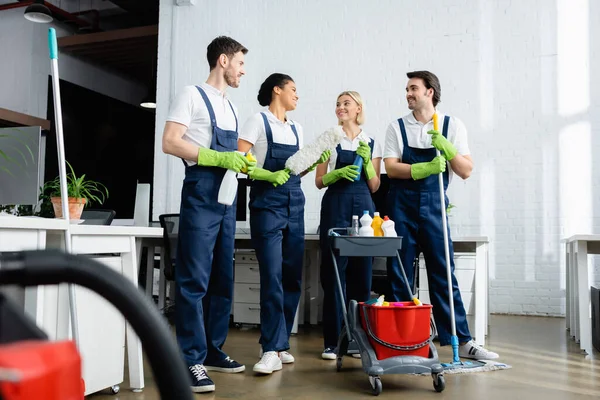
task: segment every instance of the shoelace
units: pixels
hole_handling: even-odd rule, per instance
[[[194,375],[197,380],[200,381],[204,379],[208,379],[208,375],[207,375],[205,367],[203,365],[197,364],[198,365],[190,366],[189,368],[190,370]]]
[[[334,353],[334,349],[332,348],[326,348],[324,351],[324,353]]]
[[[266,352],[268,353],[264,353],[261,360],[261,363],[265,364],[269,364],[271,359],[277,358],[279,357],[277,352]]]
[[[228,356],[227,356],[225,360],[223,361],[230,363],[236,362]]]

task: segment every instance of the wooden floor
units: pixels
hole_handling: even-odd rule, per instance
[[[597,353],[587,357],[581,354],[573,341],[568,339],[564,319],[557,318],[503,316],[491,316],[489,336],[487,340],[488,348],[501,354],[501,361],[512,365],[512,369],[506,370],[456,375],[446,375],[446,390],[442,393],[433,392],[431,377],[400,375],[386,375],[382,377],[383,391],[379,398],[386,399],[456,399],[515,400],[528,398],[548,400],[589,399],[600,397],[600,360]],[[210,375],[216,385],[216,391],[209,394],[197,394],[196,399],[367,399],[373,398],[367,376],[362,372],[360,360],[345,358],[342,372],[336,372],[335,361],[321,361],[322,339],[318,326],[308,330],[300,330],[299,334],[291,339],[291,352],[296,358],[296,362],[269,376],[256,376],[252,371],[253,364],[258,361],[258,330],[254,329],[241,331],[232,327],[225,348],[230,357],[246,364],[247,371],[239,374],[220,374],[213,371]],[[131,393],[126,380],[121,386],[121,392],[114,396],[107,391],[90,396],[89,400],[150,400],[159,399],[149,366],[146,366],[146,387],[142,393]],[[439,350],[442,363],[451,361],[451,349],[445,347]]]

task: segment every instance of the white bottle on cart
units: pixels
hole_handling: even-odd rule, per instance
[[[363,215],[360,219],[361,227],[359,231],[359,236],[374,236],[374,230],[371,226],[373,220],[371,216],[370,215],[368,210],[363,211]]]
[[[394,221],[390,220],[388,216],[384,216],[384,221],[381,226],[384,234],[384,237],[397,237],[397,234],[395,230],[395,225]]]
[[[359,224],[358,215],[353,215],[352,218],[352,223],[349,235],[352,236],[358,236],[359,234]]]

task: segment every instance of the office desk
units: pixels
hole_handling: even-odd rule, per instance
[[[125,330],[127,330],[128,364],[131,388],[141,390],[144,386],[142,348],[139,339],[117,311],[102,298],[84,288],[76,287],[77,312],[79,325],[79,349],[82,356],[83,372],[87,394],[118,384],[123,381],[124,363]],[[72,253],[88,255],[121,273],[137,287],[138,252],[143,238],[151,238],[162,237],[162,228],[80,225],[71,224],[70,228]],[[41,250],[51,248],[65,249],[65,231],[68,226],[64,220],[21,217],[0,217],[0,251]],[[26,289],[24,299],[25,310],[48,335],[52,340],[70,338],[69,319],[69,306],[67,284],[56,286],[43,286]]]
[[[566,327],[570,333],[570,337],[580,343],[580,349],[584,351],[589,355],[593,354],[592,335],[591,312],[591,294],[590,286],[593,281],[593,271],[588,263],[588,254],[600,254],[600,235],[596,234],[590,234],[588,235],[574,235],[563,240],[565,244],[566,254]]]

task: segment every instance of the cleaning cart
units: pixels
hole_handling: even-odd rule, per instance
[[[363,237],[346,235],[347,228],[331,228],[328,233],[339,295],[341,302],[345,327],[338,340],[336,365],[338,372],[342,369],[343,355],[360,354],[363,370],[368,374],[373,394],[378,396],[382,391],[381,375],[392,374],[417,374],[430,373],[433,379],[433,387],[438,392],[445,390],[444,370],[439,361],[437,351],[433,343],[433,329],[426,329],[425,337],[414,336],[412,327],[417,324],[430,326],[431,305],[416,306],[413,302],[405,303],[400,307],[382,307],[367,305],[351,300],[347,311],[334,250],[339,252],[339,256],[356,257],[397,257],[401,268],[403,268],[399,253],[402,243],[402,237]],[[390,316],[395,310],[397,317]],[[409,326],[408,331],[403,325]]]

